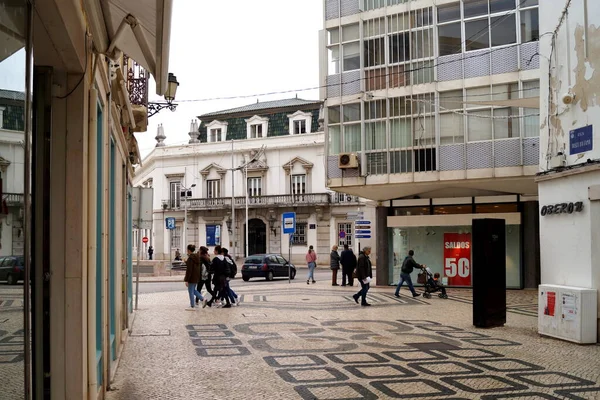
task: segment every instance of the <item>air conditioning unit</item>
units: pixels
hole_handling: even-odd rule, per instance
[[[338,167],[341,169],[354,169],[359,167],[358,156],[354,153],[340,153],[338,159]]]

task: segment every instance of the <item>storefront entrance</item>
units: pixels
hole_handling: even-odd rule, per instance
[[[477,218],[486,218],[484,214],[465,214],[461,215],[429,215],[388,217],[388,229],[390,248],[389,258],[391,265],[389,279],[389,284],[397,284],[400,274],[401,265],[409,250],[414,250],[414,259],[420,264],[427,265],[433,273],[439,272],[445,285],[457,287],[470,287],[472,283],[472,219]],[[521,244],[521,216],[518,212],[517,213],[495,214],[493,218],[501,218],[506,220],[506,276],[507,288],[522,289]],[[486,266],[475,266],[481,268]]]
[[[262,220],[258,219],[250,219],[248,222],[248,249],[249,255],[260,254],[266,253],[267,249],[267,243],[266,224]]]

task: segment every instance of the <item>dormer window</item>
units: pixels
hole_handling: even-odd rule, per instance
[[[261,138],[263,137],[263,133],[262,124],[254,124],[250,126],[251,133],[250,131],[250,138],[254,139],[255,138]]]
[[[293,134],[303,134],[307,132],[306,129],[306,120],[302,119],[304,120],[298,120],[294,121],[294,125]]]
[[[255,115],[251,118],[245,120],[247,124],[247,139],[255,139],[267,137],[268,127],[269,122],[268,118]]]
[[[311,133],[312,119],[312,114],[309,112],[298,111],[295,113],[287,116],[289,119],[289,128],[290,134],[300,134]]]
[[[211,122],[211,123],[207,125],[207,142],[210,143],[222,142],[226,140],[227,132],[227,122],[221,122],[216,120]]]

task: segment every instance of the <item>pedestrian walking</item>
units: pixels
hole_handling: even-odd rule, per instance
[[[412,273],[415,268],[420,269],[424,268],[425,266],[418,264],[414,259],[414,250],[409,250],[408,254],[404,260],[402,264],[401,270],[400,279],[395,292],[395,297],[400,297],[399,292],[404,282],[406,282],[411,292],[413,297],[418,297],[420,294],[415,291],[410,274]]]
[[[308,270],[307,284],[310,284],[311,279],[313,284],[317,282],[315,281],[314,276],[314,271],[317,265],[316,263],[317,257],[317,256],[312,245],[310,245],[309,248],[308,252],[305,257],[307,262]]]
[[[231,288],[230,281],[234,278],[237,273],[237,266],[235,262],[232,257],[228,253],[228,248],[222,248],[222,252],[224,256],[224,260],[229,264],[230,272],[226,279],[227,289],[227,294],[231,302],[232,306],[235,305],[239,306],[238,295]]]
[[[361,298],[361,306],[370,306],[371,304],[367,303],[366,299],[367,293],[370,287],[370,282],[372,279],[372,265],[369,256],[371,252],[371,247],[369,246],[364,247],[362,252],[360,252],[357,263],[356,272],[356,276],[361,286],[361,290],[353,296],[354,300],[358,305],[358,299]]]
[[[198,297],[201,301],[205,300],[201,294],[197,289],[197,285],[201,278],[201,261],[199,255],[195,251],[195,246],[190,244],[187,248],[186,273],[184,279],[186,287],[187,287],[190,301],[190,307],[186,310],[192,311],[196,310],[195,303],[195,297]]]
[[[215,296],[215,293],[212,288],[211,283],[211,274],[212,270],[210,257],[208,253],[208,248],[201,246],[200,249],[199,254],[201,262],[201,279],[198,283],[197,288],[198,292],[202,292],[203,287],[205,287],[207,292],[211,295],[211,298]],[[198,304],[200,300],[197,296],[196,300],[196,304]]]
[[[148,251],[149,260],[153,260],[153,255],[154,251],[153,246],[149,246]]]
[[[353,277],[353,273],[356,268],[357,264],[357,258],[352,249],[347,245],[349,244],[344,244],[344,249],[340,256],[340,261],[342,268],[342,286],[346,286],[346,284],[353,286],[354,279]]]
[[[226,301],[224,308],[231,308],[230,298],[226,294],[227,290],[226,279],[230,272],[229,264],[225,261],[221,246],[215,246],[214,251],[215,256],[212,260],[211,264],[214,272],[213,282],[214,286],[215,296],[206,303],[210,308],[216,300]]]
[[[332,271],[332,286],[339,286],[337,282],[337,277],[338,271],[340,268],[340,256],[338,252],[338,246],[334,245],[330,254],[330,267]]]

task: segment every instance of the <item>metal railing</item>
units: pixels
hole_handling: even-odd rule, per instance
[[[134,60],[124,55],[123,58],[123,71],[127,81],[127,87],[131,104],[147,106],[148,102],[148,85],[149,73],[139,64]]]
[[[20,193],[4,193],[2,197],[2,200],[6,202],[7,205],[19,204],[23,204],[24,200],[24,194]]]

